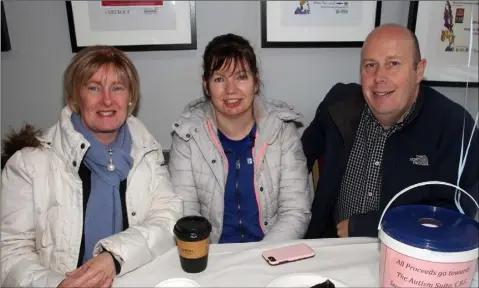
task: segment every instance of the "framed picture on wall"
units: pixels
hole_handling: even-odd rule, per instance
[[[99,45],[107,45],[114,46],[124,51],[184,50],[192,50],[197,49],[195,1],[136,1],[66,1],[67,14],[68,18],[72,51],[77,52],[86,46]]]
[[[479,30],[478,13],[479,1],[410,1],[408,28],[415,33],[418,40],[422,56],[427,62],[424,78],[424,82],[432,86],[466,87],[466,83],[469,87],[478,87],[478,40]]]
[[[1,3],[1,51],[9,51],[11,50],[11,46],[9,33],[8,31],[7,20],[5,16],[4,5],[3,0]]]
[[[300,48],[319,47],[361,47],[366,36],[376,27],[380,25],[381,11],[381,1],[261,1],[261,28],[262,48],[291,48],[296,47]]]

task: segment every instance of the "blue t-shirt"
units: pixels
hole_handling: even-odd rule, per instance
[[[218,134],[229,163],[227,179],[224,196],[224,207],[223,228],[219,243],[256,242],[262,240],[264,236],[259,223],[259,213],[254,188],[254,164],[252,154],[252,150],[254,146],[254,139],[256,131],[256,123],[249,134],[243,139],[236,141],[228,138],[218,130]]]

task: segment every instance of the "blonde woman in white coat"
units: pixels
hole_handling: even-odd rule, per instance
[[[41,133],[28,126],[20,135],[10,137],[5,146],[2,162],[7,161],[2,173],[1,232],[0,242],[1,268],[1,287],[110,287],[115,276],[127,273],[150,261],[156,256],[174,247],[172,230],[175,223],[182,215],[182,201],[173,191],[168,172],[162,165],[164,161],[161,146],[138,119],[131,115],[137,103],[139,94],[139,83],[138,74],[133,64],[124,53],[111,47],[93,46],[82,50],[73,58],[64,75],[64,92],[67,105],[61,113],[58,123]]]

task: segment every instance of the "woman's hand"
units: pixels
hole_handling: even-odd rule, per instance
[[[84,264],[80,267],[76,269],[71,272],[66,273],[67,278],[60,283],[58,287],[60,288],[65,287],[111,287],[113,280],[116,275],[115,267],[113,259],[110,253],[104,252],[91,259]]]
[[[103,287],[107,288],[111,287],[112,280],[110,278],[106,277],[105,276],[104,272],[101,271],[97,271],[92,277],[91,279],[87,279],[88,281],[86,282],[78,277],[74,277],[72,276],[68,277],[61,282],[57,287],[60,288],[83,287]],[[94,284],[97,283],[99,284]]]

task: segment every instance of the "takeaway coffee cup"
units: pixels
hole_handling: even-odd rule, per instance
[[[207,267],[209,247],[209,236],[212,228],[210,223],[206,218],[199,216],[187,216],[178,220],[174,228],[174,232],[179,253],[181,266],[184,271],[188,273],[198,273],[204,271]]]

